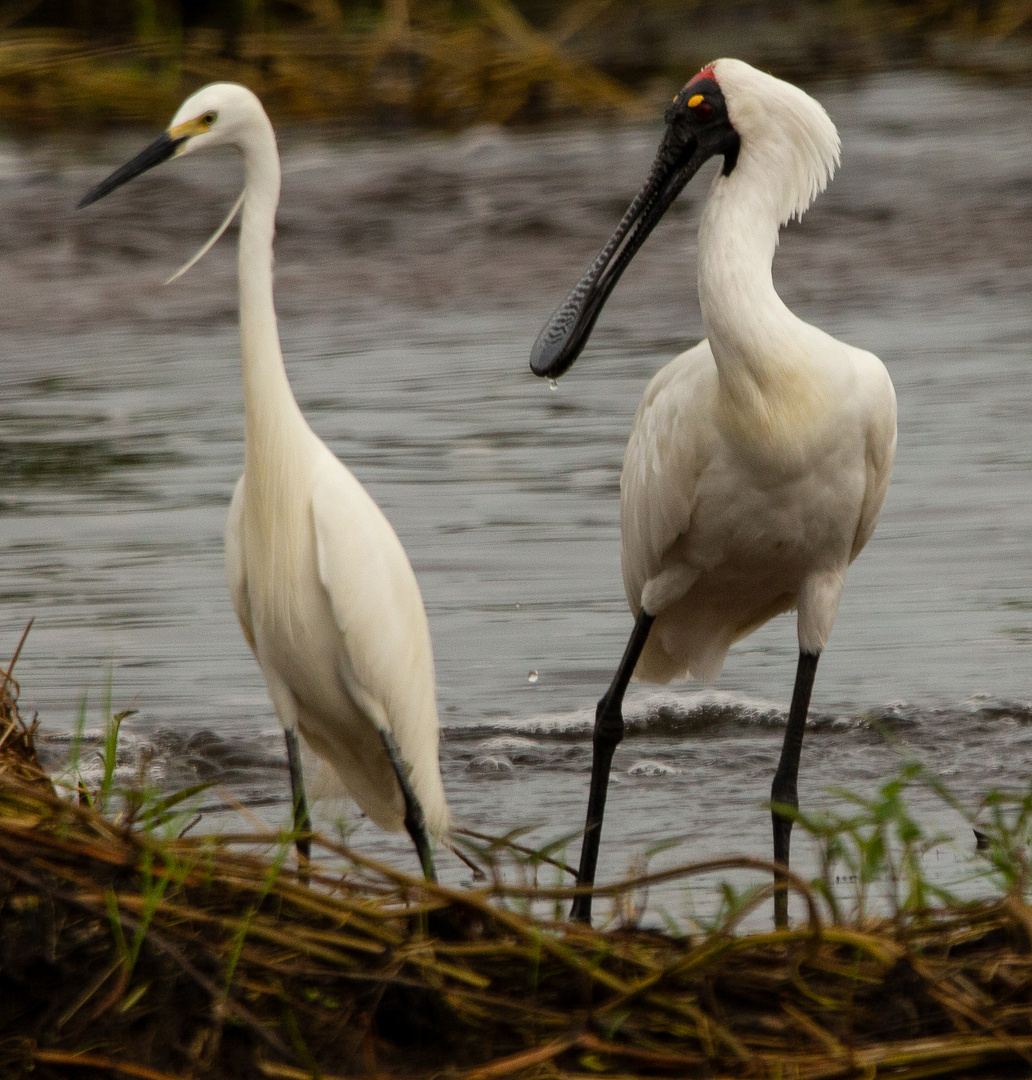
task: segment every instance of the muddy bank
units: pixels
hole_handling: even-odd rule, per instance
[[[1032,1047],[1032,913],[1021,899],[1025,884],[1006,829],[987,838],[998,866],[1012,877],[1009,894],[980,904],[933,909],[924,902],[920,872],[901,875],[895,917],[843,919],[827,898],[835,862],[814,888],[792,878],[807,914],[796,928],[748,937],[736,929],[743,916],[770,894],[762,885],[732,901],[711,926],[688,933],[639,929],[643,895],[657,879],[643,876],[610,889],[614,913],[603,931],[561,920],[570,889],[537,887],[538,875],[557,869],[540,856],[523,859],[503,841],[469,848],[490,873],[465,891],[424,884],[319,837],[310,880],[292,870],[289,836],[181,837],[193,808],[141,789],[86,789],[72,802],[56,797],[33,752],[33,731],[22,723],[4,671],[0,709],[0,1069],[9,1079],[128,1076],[160,1080],[449,1075],[468,1080],[539,1077],[558,1069],[566,1076],[792,1076],[813,1080],[855,1077],[1000,1077],[1002,1070],[1025,1070]],[[667,873],[685,881],[701,871],[747,870],[762,881],[772,868],[760,860],[726,859]]]

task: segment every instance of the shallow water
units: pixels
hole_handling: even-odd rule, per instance
[[[583,820],[593,711],[631,630],[619,572],[618,476],[631,417],[649,375],[702,332],[694,292],[694,227],[707,180],[700,177],[639,255],[602,316],[588,353],[554,392],[529,374],[526,355],[540,325],[605,240],[650,163],[658,128],[341,141],[329,133],[286,133],[277,292],[289,373],[304,414],[382,505],[408,550],[424,593],[437,659],[445,782],[456,816],[487,833],[535,824],[534,842],[574,833]],[[287,786],[280,734],[258,670],[236,625],[223,582],[221,528],[243,453],[232,244],[226,240],[179,284],[159,285],[213,229],[238,189],[232,158],[175,162],[77,217],[68,210],[80,193],[149,137],[149,132],[87,148],[68,141],[0,146],[0,349],[0,652],[11,653],[28,618],[37,619],[18,667],[24,713],[40,712],[51,760],[63,757],[82,693],[88,692],[88,725],[98,725],[107,670],[115,708],[134,707],[122,747],[128,776],[146,749],[154,776],[167,786],[210,778],[210,824],[229,828],[238,801],[274,824],[284,821]],[[855,565],[818,678],[800,775],[803,806],[831,805],[833,787],[869,792],[908,755],[919,758],[972,808],[990,788],[1024,784],[1032,734],[1032,519],[1029,515],[1032,309],[1032,125],[1025,92],[919,74],[816,89],[844,138],[842,171],[802,224],[787,229],[774,269],[779,290],[798,314],[885,358],[899,394],[899,449],[892,488],[876,536]],[[629,697],[630,730],[615,763],[599,877],[621,874],[657,840],[686,838],[655,866],[734,851],[766,856],[770,849],[768,798],[797,656],[793,620],[783,616],[733,649],[717,689],[634,687]],[[917,793],[921,819],[957,838],[936,850],[933,874],[946,882],[964,874],[972,843],[958,815]],[[407,844],[359,821],[354,843],[413,867]],[[658,894],[672,911],[712,904],[712,882],[688,900],[678,888]],[[466,871],[444,856],[446,875],[461,880]]]

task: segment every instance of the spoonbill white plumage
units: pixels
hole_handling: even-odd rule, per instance
[[[79,206],[89,205],[162,161],[201,149],[229,143],[241,153],[245,173],[239,246],[240,315],[245,424],[244,472],[233,494],[226,530],[226,571],[233,604],[245,636],[259,664],[286,737],[296,824],[302,833],[310,831],[297,733],[333,770],[360,808],[383,829],[410,832],[426,876],[435,876],[428,835],[442,836],[449,820],[438,760],[439,735],[432,651],[427,620],[413,570],[395,531],[367,492],[308,426],[291,392],[282,357],[273,300],[273,238],[280,187],[280,167],[274,131],[256,95],[236,84],[211,84],[184,102],[166,133],[85,195]],[[307,862],[308,841],[299,840],[299,856]]]
[[[634,420],[621,476],[622,570],[635,626],[615,677],[597,707],[591,785],[578,883],[593,884],[612,753],[623,735],[622,700],[631,676],[663,683],[689,675],[711,682],[720,672],[730,645],[778,614],[798,609],[799,661],[783,748],[772,788],[775,862],[788,867],[792,821],[777,806],[798,807],[796,776],[817,661],[832,629],[847,569],[872,534],[887,490],[896,444],[895,393],[882,361],[801,321],[780,301],[770,272],[780,226],[802,213],[825,187],[839,159],[839,136],[823,108],[803,91],[734,59],[720,59],[705,68],[679,92],[666,114],[667,128],[647,180],[593,265],[541,332],[530,357],[534,374],[555,379],[574,364],[610,291],[643,241],[701,165],[713,155],[724,159],[700,221],[697,286],[707,338],[669,363],[649,383]],[[775,892],[775,921],[787,921],[787,895],[782,887]],[[590,893],[575,899],[572,916],[590,920]]]

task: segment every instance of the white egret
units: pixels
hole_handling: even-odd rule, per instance
[[[633,424],[621,477],[622,570],[635,626],[615,677],[597,706],[591,786],[578,882],[593,884],[611,760],[623,733],[622,700],[631,676],[663,683],[689,675],[711,682],[720,672],[730,645],[781,612],[798,609],[799,661],[783,748],[772,788],[775,861],[787,867],[792,823],[776,806],[798,807],[796,776],[817,661],[832,629],[847,569],[872,534],[887,490],[896,444],[895,393],[883,363],[870,353],[838,341],[790,313],[773,287],[771,267],[781,225],[802,213],[825,187],[839,161],[839,136],[823,108],[803,91],[737,60],[721,59],[706,67],[678,93],[666,115],[667,128],[648,178],[607,245],[540,334],[530,358],[534,373],[554,380],[574,364],[610,291],[642,242],[702,164],[715,155],[723,158],[699,227],[698,288],[706,339],[668,364],[649,382]],[[787,920],[787,894],[780,888],[775,895],[776,922]],[[574,901],[573,917],[590,919],[590,894]]]
[[[245,173],[239,246],[240,315],[245,427],[244,471],[233,496],[226,529],[226,567],[230,592],[243,632],[262,670],[276,712],[285,731],[296,823],[302,833],[310,830],[297,734],[328,764],[361,809],[382,828],[410,833],[426,876],[434,874],[428,834],[441,837],[449,820],[438,760],[439,735],[431,641],[420,593],[411,565],[391,525],[363,487],[308,426],[291,392],[281,351],[273,299],[273,234],[280,189],[280,167],[274,131],[257,97],[243,86],[213,83],[185,101],[166,133],[86,195],[79,206],[91,204],[154,165],[196,150],[228,144],[240,151]],[[298,856],[307,861],[307,840],[300,841]]]

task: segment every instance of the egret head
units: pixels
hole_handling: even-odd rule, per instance
[[[203,87],[184,102],[163,134],[128,162],[90,190],[77,205],[81,208],[97,201],[134,178],[167,160],[202,148],[226,144],[241,145],[248,131],[258,123],[268,126],[268,121],[257,97],[243,86],[229,83],[216,83]]]
[[[674,98],[665,115],[666,128],[649,175],[613,235],[584,276],[541,331],[530,355],[533,373],[555,379],[572,365],[586,344],[601,309],[629,262],[675,199],[705,162],[714,156],[724,159],[720,177],[728,181],[748,161],[748,171],[758,176],[757,184],[772,191],[779,221],[801,212],[826,184],[838,156],[838,135],[820,105],[799,89],[736,60],[722,59],[704,67]]]

